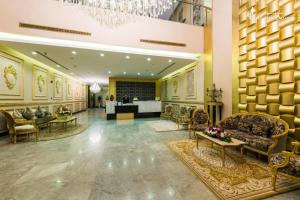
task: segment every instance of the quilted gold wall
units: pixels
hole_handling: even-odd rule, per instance
[[[265,112],[275,116],[278,116],[288,122],[290,129],[290,139],[295,139],[300,140],[300,0],[240,0],[240,7],[239,20],[240,25],[239,30],[239,37],[240,41],[239,46],[240,51],[239,68],[239,110],[251,112],[255,111],[260,112]]]

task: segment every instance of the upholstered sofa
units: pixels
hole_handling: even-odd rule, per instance
[[[244,148],[258,153],[264,155],[270,156],[271,154],[285,150],[288,130],[289,129],[288,124],[284,121],[280,119],[267,114],[261,113],[239,113],[231,116],[223,120],[219,124],[219,126],[224,128],[224,129],[232,134],[232,137],[241,140],[245,142]]]
[[[209,116],[207,112],[201,108],[197,109],[195,109],[192,116],[191,122],[189,126],[189,138],[191,138],[191,133],[194,133],[194,137],[196,131],[204,131],[208,128],[209,122]]]

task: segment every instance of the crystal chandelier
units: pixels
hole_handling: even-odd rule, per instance
[[[142,16],[154,18],[157,18],[177,3],[178,0],[55,0],[67,4],[76,5],[88,12],[89,15],[96,19],[99,23],[110,26],[111,25],[115,26],[123,24],[130,20],[134,16]]]
[[[101,89],[98,83],[95,82],[91,87],[90,85],[90,90],[92,93],[96,93],[100,92]]]

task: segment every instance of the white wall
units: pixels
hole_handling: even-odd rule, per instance
[[[198,26],[194,26],[162,20],[152,19],[143,17],[139,17],[135,20],[119,27],[111,28],[99,25],[96,21],[76,7],[72,6],[65,6],[53,0],[0,0],[0,12],[2,17],[0,17],[0,32],[4,32],[29,35],[72,40],[124,46],[153,49],[179,51],[197,53],[203,53],[203,28]],[[92,33],[92,36],[85,36],[70,34],[19,28],[19,22],[69,29],[73,29]],[[139,39],[147,39],[182,43],[186,43],[187,47],[181,47],[162,45],[157,45],[141,43]]]
[[[222,88],[223,92],[224,91],[222,100],[224,104],[224,116],[229,116],[232,112],[232,0],[213,0],[212,33],[212,44],[213,50],[212,54],[213,62],[213,81],[216,85],[217,88]]]

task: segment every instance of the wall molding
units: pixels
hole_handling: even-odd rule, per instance
[[[205,103],[200,101],[183,101],[169,100],[162,100],[162,103],[177,103],[192,104],[205,105]]]
[[[76,100],[74,101],[44,101],[34,102],[36,101],[26,102],[22,102],[18,103],[14,102],[4,103],[0,103],[0,108],[3,107],[13,107],[30,106],[42,106],[53,105],[66,104],[81,103],[85,103],[88,101],[82,100]]]

